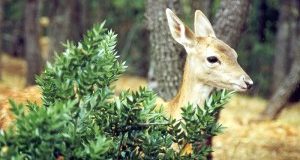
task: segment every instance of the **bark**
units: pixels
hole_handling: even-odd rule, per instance
[[[27,85],[31,85],[35,84],[35,76],[40,73],[42,64],[39,45],[39,29],[38,16],[38,12],[39,0],[28,0],[26,1],[25,12],[25,49],[27,65]]]
[[[53,0],[49,1],[51,9],[51,11],[49,17],[50,21],[49,30],[49,35],[50,41],[49,48],[49,52],[46,59],[48,61],[52,61],[54,56],[55,52],[59,53],[63,50],[63,46],[62,43],[65,43],[68,37],[69,33],[71,29],[70,23],[71,15],[71,9],[72,3],[71,5],[71,0],[63,0],[65,1],[57,0]]]
[[[280,12],[279,20],[278,21],[277,26],[276,45],[274,61],[273,68],[273,74],[271,90],[273,92],[275,92],[278,87],[285,77],[289,71],[290,64],[288,58],[289,60],[289,55],[288,55],[291,42],[290,33],[291,33],[290,28],[291,30],[290,23],[290,16],[292,13],[290,6],[291,6],[290,1],[282,1],[279,12]]]
[[[151,58],[150,67],[148,75],[149,81],[149,86],[158,93],[158,95],[166,100],[170,99],[176,95],[182,76],[182,72],[183,64],[185,59],[182,55],[183,47],[178,44],[172,37],[169,30],[165,13],[165,9],[168,7],[170,8],[178,14],[179,10],[179,0],[148,0],[146,6],[146,12],[147,28],[150,33],[151,54]]]
[[[215,18],[215,22],[213,26],[217,37],[232,47],[235,48],[240,40],[240,37],[244,27],[247,17],[250,6],[250,0],[222,0],[220,6],[220,8],[217,13]]]
[[[275,119],[279,115],[280,111],[284,108],[290,97],[294,92],[297,87],[299,87],[300,81],[300,67],[299,63],[300,61],[300,14],[300,2],[297,0],[291,0],[290,6],[289,7],[291,11],[293,11],[289,16],[293,19],[294,19],[293,23],[291,23],[291,31],[292,31],[290,35],[291,37],[291,55],[293,55],[292,67],[289,73],[284,79],[282,83],[280,83],[278,88],[271,98],[269,103],[263,113],[262,112],[263,119]]]
[[[71,8],[70,17],[72,26],[70,26],[69,35],[68,37],[74,41],[80,41],[86,29],[86,25],[85,21],[86,17],[86,10],[87,4],[86,0],[71,0],[71,4],[66,4],[68,5],[72,5],[70,6]]]
[[[197,10],[201,10],[208,18],[211,17],[211,6],[213,1],[211,0],[192,0],[191,4],[192,12],[193,13]]]

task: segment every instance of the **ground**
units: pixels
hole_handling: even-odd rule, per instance
[[[266,105],[266,100],[256,97],[250,97],[236,94],[229,102],[221,113],[220,123],[225,127],[224,133],[218,136],[214,140],[214,156],[216,160],[293,160],[300,159],[300,103],[291,105],[283,111],[277,120],[261,122],[256,121],[260,113]],[[3,79],[0,85],[0,127],[5,127],[12,118],[10,119],[8,99],[10,98],[15,100],[18,102],[34,101],[40,104],[40,89],[36,86],[24,87],[25,82],[24,78],[26,65],[24,61],[21,59],[12,58],[5,55],[2,58],[2,73]],[[116,84],[116,90],[119,91],[128,88],[135,90],[141,85],[146,85],[146,81],[142,78],[131,76],[122,76]]]

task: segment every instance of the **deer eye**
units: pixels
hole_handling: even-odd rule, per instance
[[[211,57],[207,57],[207,61],[210,63],[215,63],[219,61],[217,57],[213,56],[209,56]]]

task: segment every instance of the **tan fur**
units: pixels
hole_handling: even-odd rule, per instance
[[[187,59],[184,70],[183,79],[181,86],[176,96],[170,101],[166,103],[166,114],[176,119],[180,119],[181,117],[181,108],[189,104],[187,103],[196,104],[203,104],[203,103],[208,95],[209,95],[213,88],[209,86],[203,85],[199,83],[197,83],[197,78],[193,74],[191,71],[191,67],[189,62],[191,57],[187,57]]]

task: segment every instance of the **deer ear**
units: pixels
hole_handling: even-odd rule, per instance
[[[208,19],[207,18],[200,10],[196,10],[195,14],[194,27],[195,32],[196,36],[203,37],[216,37],[212,26]]]
[[[195,39],[194,33],[186,26],[185,25],[172,11],[168,8],[166,10],[167,19],[171,34],[172,34],[172,36],[176,41],[184,46],[191,45],[194,41],[194,37]]]

